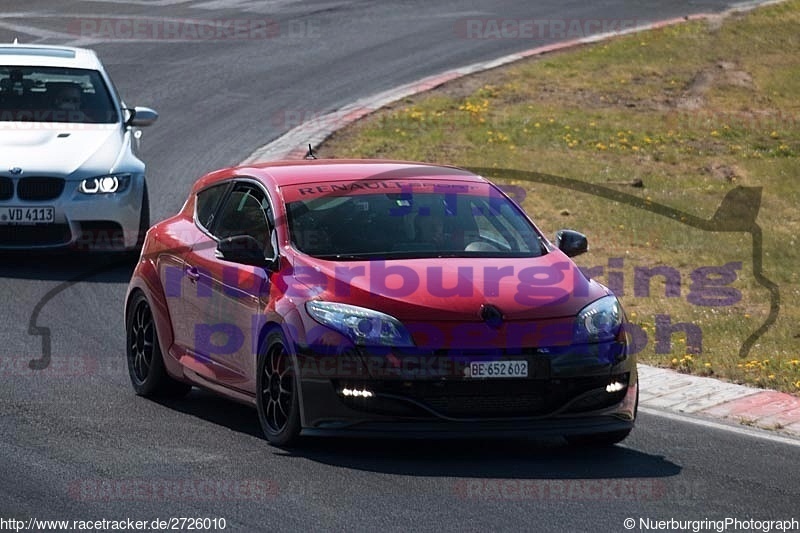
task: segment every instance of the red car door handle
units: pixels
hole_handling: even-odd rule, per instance
[[[197,268],[193,267],[188,267],[184,270],[186,275],[192,282],[196,282],[199,279],[200,275],[200,273]]]

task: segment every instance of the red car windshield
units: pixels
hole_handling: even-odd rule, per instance
[[[494,189],[481,187],[487,194],[477,194],[473,191],[463,192],[456,187],[433,193],[427,186],[425,192],[358,192],[354,194],[343,194],[332,191],[287,203],[290,236],[295,247],[306,254],[325,259],[353,260],[375,258],[389,259],[435,257],[532,257],[542,255],[545,251],[539,234],[518,207]]]

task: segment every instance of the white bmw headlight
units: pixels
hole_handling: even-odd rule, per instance
[[[308,301],[305,308],[314,320],[339,332],[351,339],[354,344],[359,345],[402,347],[413,347],[414,343],[410,335],[401,322],[389,315],[371,309],[340,303],[320,301]]]
[[[597,300],[583,308],[576,317],[575,332],[575,339],[582,342],[601,342],[616,339],[622,324],[623,317],[622,308],[615,296],[607,296]]]
[[[128,187],[131,176],[128,174],[113,174],[110,175],[88,178],[81,181],[78,188],[81,193],[88,194],[107,194],[124,191]]]

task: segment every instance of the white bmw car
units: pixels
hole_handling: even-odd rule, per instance
[[[144,164],[133,152],[138,128],[152,124],[159,117],[154,110],[144,107],[126,107],[96,54],[85,48],[14,44],[0,45],[0,250],[29,249],[70,249],[135,251],[140,247],[149,224],[149,207]]]

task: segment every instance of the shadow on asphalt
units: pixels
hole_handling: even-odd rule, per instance
[[[18,253],[3,252],[0,256],[0,277],[19,279],[53,281],[62,281],[68,284],[83,282],[104,283],[126,283],[130,280],[137,259],[129,254],[95,252],[97,253],[65,252],[37,253]]]
[[[190,394],[184,398],[178,399],[168,399],[156,398],[152,401],[171,409],[209,422],[229,429],[233,431],[262,439],[262,435],[259,425],[256,410],[249,407],[194,387]],[[264,446],[269,447],[268,441],[264,440]]]
[[[344,439],[306,439],[300,447],[277,452],[284,455],[302,457],[327,465],[389,474],[442,477],[533,479],[584,479],[651,478],[677,476],[681,470],[679,466],[663,458],[618,445],[605,448],[579,448],[567,446],[560,439],[543,441],[473,440],[391,441]]]
[[[303,438],[297,446],[290,448],[277,448],[262,440],[265,453],[272,453],[287,459],[302,458],[327,465],[364,471],[415,476],[523,479],[585,479],[656,478],[678,476],[682,468],[660,456],[644,453],[623,445],[609,447],[585,448],[567,446],[562,439],[522,440],[423,440],[328,438]],[[216,396],[211,393],[194,389],[190,395],[180,400],[159,400],[160,404],[175,410],[250,436],[262,438],[255,409]]]

